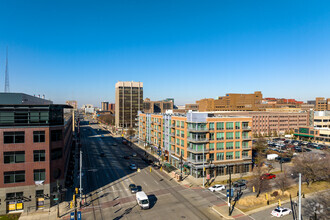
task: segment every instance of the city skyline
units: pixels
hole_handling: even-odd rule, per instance
[[[14,1],[0,3],[0,26],[3,33],[0,37],[0,91],[4,90],[6,46],[8,46],[9,58],[8,62],[10,83],[10,91],[26,93],[32,95],[44,94],[55,103],[63,103],[67,100],[77,100],[79,106],[89,103],[99,107],[102,100],[115,103],[115,83],[119,81],[139,81],[144,83],[144,97],[153,100],[160,100],[170,97],[175,98],[175,104],[181,105],[205,98],[214,98],[230,93],[250,93],[261,91],[264,97],[291,98],[304,101],[313,100],[317,97],[330,97],[328,84],[330,77],[329,70],[330,44],[328,40],[330,32],[329,21],[330,21],[329,2],[320,0],[317,4],[307,4],[307,1],[276,1],[276,6],[272,2],[254,1],[212,1],[207,5],[197,1],[168,2],[164,3],[148,1],[141,3],[127,3],[101,2],[94,4],[78,1],[52,3],[35,1],[27,3]]]

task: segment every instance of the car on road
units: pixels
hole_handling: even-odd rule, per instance
[[[276,177],[276,175],[274,174],[268,173],[263,174],[260,178],[260,179],[264,180],[265,179],[275,179]]]
[[[278,207],[274,209],[271,213],[272,216],[277,217],[281,217],[287,215],[289,215],[291,212],[292,211],[288,208],[280,207]]]
[[[131,170],[137,170],[137,166],[134,164],[130,164],[129,167]]]
[[[242,190],[247,189],[247,185],[245,183],[239,182],[238,183],[237,181],[233,183],[233,186],[234,190]]]
[[[129,188],[132,194],[133,193],[137,193],[139,191],[137,186],[135,184],[131,184],[130,183]]]
[[[141,191],[139,192],[137,192],[136,195],[136,200],[138,204],[141,208],[142,209],[148,209],[149,207],[149,201],[148,197],[145,192]]]
[[[135,153],[133,153],[132,156],[135,157],[138,155]]]
[[[248,182],[248,181],[244,179],[240,179],[235,182],[247,184]]]
[[[130,157],[129,156],[125,156],[122,158],[126,159],[130,159]]]
[[[225,185],[216,184],[216,185],[209,187],[209,189],[211,192],[215,192],[223,190],[226,188]]]

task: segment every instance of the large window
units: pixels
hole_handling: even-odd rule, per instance
[[[25,152],[23,151],[15,151],[17,152],[13,151],[15,152],[4,152],[4,162],[5,164],[14,163],[24,163],[25,161]]]
[[[45,131],[34,131],[33,134],[33,139],[35,143],[41,142],[45,142]]]
[[[224,153],[218,153],[216,154],[217,158],[215,159],[220,160],[224,160]]]
[[[62,158],[62,148],[56,148],[58,149],[53,149],[51,152],[51,158],[52,160],[56,160]]]
[[[224,130],[224,122],[220,122],[216,123],[217,127],[217,130]]]
[[[236,139],[240,139],[240,135],[241,137],[240,132],[235,132],[235,137]]]
[[[214,161],[214,153],[210,153],[209,155],[209,159],[213,161]]]
[[[209,123],[209,130],[214,130],[214,123]]]
[[[210,134],[210,140],[214,140],[214,133],[210,133],[209,136]]]
[[[235,122],[235,127],[236,129],[240,129],[241,125],[240,127],[240,122]]]
[[[240,142],[235,142],[235,149],[240,149]]]
[[[217,140],[224,140],[224,133],[222,132],[218,132],[217,135]]]
[[[13,171],[9,172],[4,172],[4,182],[5,184],[10,183],[14,183],[25,182],[25,171]]]
[[[214,143],[210,143],[209,146],[209,150],[214,150]]]
[[[226,135],[226,139],[228,140],[232,140],[234,135],[233,136],[233,132],[227,132]]]
[[[228,142],[227,141],[226,146],[227,151],[229,149],[233,149],[233,142]]]
[[[244,158],[248,158],[249,157],[248,152],[249,151],[242,151],[242,157]]]
[[[233,152],[226,152],[226,160],[232,160],[233,158]]]
[[[51,133],[51,141],[53,142],[62,140],[62,130],[52,130]]]
[[[240,159],[240,151],[236,151],[235,154],[235,159]]]
[[[218,142],[216,145],[216,149],[219,150],[224,150],[224,143],[222,142]]]
[[[34,157],[34,162],[46,161],[45,160],[45,150],[35,150],[33,151]]]
[[[24,131],[19,131],[15,132],[4,132],[4,144],[20,143],[24,143],[25,139],[25,135]]]
[[[228,130],[232,130],[233,128],[233,122],[227,122],[226,125],[226,129]]]
[[[45,169],[37,169],[39,170],[34,170],[34,181],[41,181],[45,180]]]

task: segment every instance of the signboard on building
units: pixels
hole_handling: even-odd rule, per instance
[[[299,133],[308,134],[309,134],[309,128],[299,128]]]

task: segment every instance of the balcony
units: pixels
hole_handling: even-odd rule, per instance
[[[251,127],[249,126],[244,126],[243,125],[242,130],[251,130]]]
[[[203,163],[203,160],[201,159],[199,159],[187,158],[187,161],[194,164],[201,163]],[[204,163],[207,163],[207,161],[205,158]]]
[[[253,158],[250,156],[243,156],[242,159],[245,160],[251,160]]]
[[[203,153],[203,149],[193,148],[189,148],[188,146],[187,151],[194,153]],[[204,153],[208,153],[209,151],[209,149],[208,148],[204,148]]]
[[[187,142],[188,141],[192,143],[205,143],[209,142],[209,139],[207,138],[194,138],[191,137],[187,138]]]
[[[173,131],[172,133],[171,131],[170,136],[175,137],[175,133]]]
[[[242,140],[251,140],[251,136],[242,136]]]
[[[204,133],[209,132],[209,129],[205,127],[206,128],[200,128],[194,127],[196,128],[190,127],[187,129],[189,132],[198,133]]]
[[[251,149],[253,147],[251,146],[242,146],[242,149]]]

